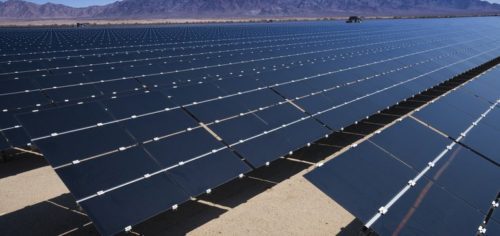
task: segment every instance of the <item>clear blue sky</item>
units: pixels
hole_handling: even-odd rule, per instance
[[[48,2],[64,4],[70,6],[77,7],[81,7],[93,5],[104,5],[113,2],[117,0],[27,0],[29,1],[37,3],[44,3]],[[500,0],[487,0],[490,2],[500,3]]]
[[[93,5],[103,5],[111,3],[117,1],[115,0],[27,0],[29,1],[41,4],[49,2],[55,3],[62,4],[75,7],[83,7]]]

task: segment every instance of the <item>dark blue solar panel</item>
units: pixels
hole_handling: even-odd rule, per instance
[[[484,86],[483,79],[481,77],[477,80],[473,81],[445,96],[415,114],[415,116],[428,124],[452,137],[456,138],[484,112],[491,106],[492,95],[485,91],[484,98],[479,95],[475,95],[474,89],[469,87],[472,84],[479,84]],[[485,122],[488,123],[498,123],[496,122]],[[456,118],[460,116],[460,120]]]
[[[110,122],[113,118],[107,113],[103,107],[95,103],[88,103],[79,105],[47,110],[19,115],[18,119],[22,121],[22,125],[28,132],[32,138],[36,138],[45,136],[49,136],[53,134],[91,126],[96,126],[100,123]]]
[[[500,179],[500,175],[499,166],[493,164],[484,159],[463,147],[459,146],[447,154],[442,161],[444,164],[438,166],[426,174],[428,178],[437,183],[447,190],[465,201],[474,208],[480,210],[485,215],[491,205],[491,199],[494,199],[498,192],[499,187],[498,182],[490,180]]]
[[[218,141],[202,128],[200,128],[175,135],[169,138],[145,144],[145,147],[148,152],[165,167],[169,167],[177,164],[182,161],[186,161],[221,148],[223,147],[223,144]]]
[[[229,94],[235,94],[235,93],[247,91],[255,89],[263,86],[261,85],[255,80],[251,78],[245,78],[247,77],[243,78],[232,78],[221,80],[217,80],[213,82],[214,84],[226,93]]]
[[[416,171],[420,171],[442,151],[444,147],[450,143],[450,140],[427,128],[413,119],[405,119],[393,126],[372,137],[371,141],[385,150],[387,150]]]
[[[486,125],[493,128],[493,130],[498,131],[500,130],[500,124],[497,122],[500,118],[500,105],[497,105],[481,122]]]
[[[204,83],[204,84],[193,86],[173,88],[166,90],[162,89],[163,92],[169,97],[178,105],[183,105],[190,104],[194,102],[199,102],[204,100],[217,98],[221,96],[227,95],[227,93],[218,88],[212,84]]]
[[[141,147],[135,147],[126,150],[113,153],[91,161],[86,161],[79,164],[70,166],[56,170],[59,175],[66,185],[72,192],[76,199],[80,199],[95,194],[99,191],[109,189],[137,178],[143,177],[146,174],[155,172],[162,168],[150,157],[146,153]]]
[[[496,128],[491,126],[485,122],[484,123],[480,123],[473,129],[471,131],[461,142],[472,148],[488,158],[489,158],[498,164],[500,161],[500,154],[497,147],[491,143],[495,140],[499,140],[500,136],[500,131]]]
[[[273,161],[283,156],[287,155],[290,151],[294,151],[302,147],[323,137],[331,131],[325,128],[317,122],[311,119],[307,119],[290,125],[283,128],[276,129],[276,131],[270,132],[264,135],[253,138],[242,143],[235,144],[234,148],[254,166],[258,167],[263,165],[267,162]]]
[[[489,222],[486,228],[487,230],[487,235],[496,235],[500,234],[500,222],[492,220],[492,221]]]
[[[40,88],[40,86],[35,83],[32,79],[12,79],[10,80],[6,80],[2,81],[2,86],[0,89],[0,94],[14,93],[17,92],[24,92],[27,90],[31,91]]]
[[[175,133],[187,130],[188,128],[192,128],[198,126],[195,120],[187,114],[181,109],[173,109],[175,110],[166,111],[158,113],[131,119],[121,122],[125,127],[138,141],[143,141],[150,140],[161,137],[171,135]]]
[[[10,144],[11,145],[15,147],[24,147],[28,145],[31,141],[25,130],[21,128],[16,128],[14,129],[10,129],[2,131],[4,135],[7,139]]]
[[[429,180],[423,179],[422,182],[409,191],[391,207],[387,214],[383,216],[373,225],[373,229],[380,235],[475,235],[477,230],[483,219],[483,215],[459,198],[447,192]]]
[[[5,138],[1,132],[0,134],[0,150],[4,150],[9,148],[10,146],[10,145]]]
[[[327,111],[316,116],[316,118],[323,122],[331,128],[335,130],[339,130],[353,124],[353,121],[359,121],[379,111],[380,107],[366,99],[362,99],[352,103],[335,108]]]
[[[365,223],[375,223],[369,226],[380,234],[407,235],[420,234],[431,235],[475,234],[491,206],[491,200],[498,195],[498,184],[491,179],[499,179],[497,156],[493,151],[494,147],[488,140],[496,140],[499,132],[497,128],[498,109],[492,109],[490,101],[496,101],[493,93],[486,93],[484,97],[476,92],[483,86],[480,78],[472,82],[481,85],[472,87],[465,86],[439,99],[414,115],[419,119],[455,138],[467,134],[460,142],[467,146],[456,143],[451,147],[452,140],[413,119],[409,118],[397,123],[354,148],[328,162],[323,166],[306,175],[309,180]],[[363,176],[368,176],[376,179],[379,173],[374,173],[378,169],[368,170],[363,169],[363,156],[370,157],[374,167],[381,165],[384,177],[402,169],[412,173],[402,179],[410,180],[416,177],[420,171],[422,175],[414,187],[408,187],[408,182],[402,182],[385,188],[394,187],[384,201],[376,194],[379,189],[373,190],[374,186],[386,184],[387,180],[377,179],[374,184],[368,177],[359,182],[352,182]],[[376,221],[371,221],[381,207],[389,203],[391,199],[395,200],[386,213],[381,215]],[[402,167],[392,166],[375,156],[383,156]],[[409,189],[405,192],[399,192],[405,185]],[[328,120],[323,113],[317,118]],[[483,116],[478,125],[472,123]],[[383,100],[370,100],[376,103]],[[353,171],[362,169],[363,173]],[[372,207],[371,212],[365,209]]]
[[[474,117],[476,117],[483,112],[488,109],[491,104],[487,101],[467,92],[465,88],[460,88],[447,95],[440,99],[440,103],[441,102],[448,104],[455,107],[464,112]]]
[[[249,171],[249,167],[235,155],[227,150],[220,151],[224,146],[202,128],[199,128],[194,130],[172,136],[163,140],[156,141],[145,145],[146,150],[160,163],[163,168],[170,168],[182,162],[186,162],[186,164],[168,171],[174,179],[178,182],[193,196],[198,195],[209,188],[217,186],[227,181],[236,177],[240,174],[245,173]],[[211,175],[211,179],[206,177]]]
[[[317,94],[315,95],[306,97],[299,100],[293,102],[303,109],[311,114],[313,114],[317,112],[320,112],[335,106],[336,105],[331,99],[327,97],[323,94]]]
[[[488,76],[489,74],[484,75],[486,76],[482,76],[475,80],[464,85],[463,90],[464,90],[474,95],[482,98],[490,102],[490,103],[494,103],[498,99],[499,95],[497,91],[500,89],[500,84],[497,85],[493,83],[493,84],[489,83]],[[497,86],[499,87],[494,87]]]
[[[196,196],[203,193],[209,189],[216,187],[250,171],[252,169],[235,155],[235,154],[228,150],[224,149],[208,156],[173,169],[167,172],[169,176],[182,186],[191,196]]]
[[[1,123],[0,129],[4,129],[13,127],[19,124],[15,118],[13,113],[5,111],[7,112],[0,112],[0,125]]]
[[[378,105],[379,105],[380,110],[382,110],[396,104],[401,101],[402,101],[407,98],[409,98],[416,94],[410,90],[407,89],[403,87],[396,87],[380,92],[368,97],[367,99],[372,102]]]
[[[32,107],[35,109],[40,106],[46,106],[51,103],[50,99],[49,99],[40,92],[36,91],[33,92],[1,96],[0,103],[0,111],[5,109],[9,110],[13,110],[17,108]]]
[[[125,230],[126,227],[139,223],[149,218],[172,208],[173,205],[187,201],[189,197],[180,187],[164,174],[159,174],[142,181],[136,182],[116,190],[80,203],[94,223],[99,232],[105,235],[111,235]]]
[[[326,163],[321,167],[305,175],[306,178],[322,191],[337,202],[362,221],[367,222],[378,210],[378,208],[382,206],[391,199],[393,195],[401,189],[416,173],[401,162],[393,158],[388,153],[377,147],[372,142],[365,142],[356,147]]]
[[[52,101],[57,102],[66,102],[94,96],[99,96],[100,92],[92,85],[84,85],[82,86],[78,86],[70,87],[62,89],[53,89],[45,90],[44,92]]]
[[[277,105],[258,111],[254,113],[238,117],[221,122],[215,123],[209,126],[225,141],[231,144],[262,133],[269,130],[280,127],[280,126],[300,119],[306,115],[288,102],[281,105]]]
[[[269,89],[264,89],[254,92],[217,100],[187,107],[188,110],[201,121],[206,123],[234,116],[240,115],[240,114],[268,106],[277,104],[285,100]]]
[[[480,116],[481,112],[477,113],[474,115],[468,113],[456,106],[442,100],[436,102],[431,104],[425,108],[418,112],[414,114],[415,117],[423,121],[441,131],[453,137],[457,137],[470,125]],[[478,101],[482,106],[484,111],[486,110],[483,101]],[[457,116],[460,116],[460,119],[456,119]],[[459,106],[461,104],[455,104]]]
[[[80,160],[89,158],[112,151],[116,151],[122,147],[127,147],[135,144],[137,142],[118,124],[113,124],[100,127],[91,128],[76,132],[38,140],[34,142],[39,149],[43,152],[45,157],[51,165],[58,166],[70,163],[76,160]]]
[[[163,111],[167,108],[171,108],[175,106],[169,99],[159,92],[152,92],[148,93],[143,93],[135,95],[127,96],[120,97],[115,99],[110,99],[102,101],[105,108],[117,119],[129,118],[135,115],[140,115],[149,113],[154,112],[158,112]]]
[[[141,87],[143,86],[136,81],[137,80],[128,79],[126,80],[121,80],[105,83],[100,83],[94,84],[94,87],[103,94],[113,95],[115,93],[126,91],[130,91],[143,88]]]

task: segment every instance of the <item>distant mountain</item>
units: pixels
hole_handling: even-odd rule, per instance
[[[96,18],[100,19],[111,18],[209,18],[232,17],[287,17],[300,16],[304,17],[350,15],[354,14],[369,15],[428,15],[451,14],[500,13],[500,5],[478,0],[124,0],[103,6],[95,6],[83,8],[74,8],[63,5],[49,3],[40,5],[20,0],[9,0],[0,4],[0,18],[28,19],[59,18]]]
[[[41,5],[33,3],[20,0],[9,0],[5,2],[0,2],[0,18],[25,19],[62,18],[91,18],[99,14],[105,7],[95,7],[97,6],[82,8],[76,8],[65,6],[65,5],[49,3]]]

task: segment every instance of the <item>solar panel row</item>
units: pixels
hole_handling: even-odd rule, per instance
[[[378,233],[382,235],[395,234],[457,235],[478,233],[478,229],[500,190],[500,186],[496,180],[500,178],[498,154],[486,151],[493,149],[496,144],[491,141],[500,138],[500,130],[497,126],[500,104],[498,76],[500,71],[500,67],[496,67],[472,81],[440,98],[414,114],[328,162],[323,166],[307,174],[306,178]],[[499,218],[493,216],[487,226],[489,235],[498,235]],[[470,140],[474,140],[483,146],[466,145]],[[488,137],[478,134],[485,129],[489,129]]]
[[[120,50],[129,50],[125,38],[144,37],[146,42],[135,49],[160,48],[172,42],[175,46],[206,43],[207,47],[201,47],[201,53],[209,52],[209,58],[189,55],[187,59],[162,61],[140,60],[124,63],[119,61],[114,65],[97,65],[99,56],[70,57],[70,62],[58,68],[48,61],[49,70],[10,71],[0,76],[0,83],[7,85],[1,94],[5,113],[1,132],[12,142],[12,133],[26,130],[31,140],[41,151],[103,234],[115,233],[206,192],[255,168],[265,165],[327,135],[463,72],[497,57],[500,47],[497,43],[500,38],[491,28],[493,19],[480,19],[481,24],[472,31],[482,33],[475,35],[464,34],[463,21],[418,21],[418,28],[415,21],[401,21],[403,26],[388,22],[373,22],[356,31],[333,27],[324,23],[307,23],[267,26],[246,25],[219,27],[216,33],[203,27],[133,29],[130,36],[122,29],[108,29],[78,32],[68,31],[46,33],[38,36],[50,41],[55,51],[30,52],[38,43],[28,44],[26,53],[7,53],[3,55],[19,66],[30,63],[19,58],[44,57],[38,61],[65,60],[65,55],[74,55],[88,51],[83,45],[77,50],[64,50],[65,46],[81,43],[80,34],[90,38],[106,38],[117,41],[117,46],[89,48],[90,52],[127,54]],[[303,46],[275,46],[276,41],[264,43],[273,48],[259,49],[236,55],[231,52],[212,52],[213,38],[228,36],[228,41],[243,41],[236,48],[246,44],[265,31],[262,38],[287,39],[289,33],[300,34],[302,38],[293,40]],[[331,34],[333,44],[310,41],[309,35]],[[451,25],[445,30],[436,28],[435,24]],[[111,45],[100,40],[90,45]],[[177,51],[159,51],[169,56]],[[167,36],[172,30],[181,36]],[[409,27],[415,27],[414,31],[400,31]],[[28,39],[33,37],[32,33],[26,33]],[[338,34],[350,40],[339,39]],[[184,44],[181,40],[194,40]]]
[[[43,88],[39,87],[32,87],[31,81],[23,80],[19,80],[18,73],[15,74],[14,80],[8,81],[4,81],[6,90],[3,95],[5,103],[2,110],[7,113],[13,109],[39,109],[45,105],[49,106],[60,103],[77,103],[83,100],[74,98],[85,97],[84,102],[90,98],[93,99],[99,94],[103,95],[104,94],[115,97],[117,92],[121,89],[125,91],[134,91],[144,87],[139,85],[134,77],[122,78],[107,80],[99,80],[92,82],[88,82],[84,83],[76,81],[71,84],[55,84],[58,86],[48,85]],[[6,121],[1,123],[5,124],[4,130],[9,132],[20,127],[12,120],[8,121],[8,115],[4,114]],[[174,87],[177,88],[180,82],[173,81]],[[150,84],[149,87],[158,87],[158,84]],[[67,80],[68,75],[65,75],[63,79]],[[99,76],[93,76],[93,78],[99,79]],[[229,72],[229,76],[232,76],[233,72]],[[299,60],[300,65],[303,66],[302,62]],[[275,65],[272,71],[276,71]],[[109,77],[109,72],[105,74]],[[203,79],[208,79],[205,75]],[[7,99],[12,97],[17,99]],[[290,69],[288,65],[286,69]],[[216,77],[220,77],[217,73]],[[23,142],[15,142],[18,144]],[[197,68],[200,69],[207,69],[205,68]],[[255,72],[260,74],[260,71]],[[176,70],[175,73],[180,72]],[[46,76],[44,73],[42,76]]]
[[[121,46],[102,49],[76,49],[78,53],[85,52],[86,56],[67,57],[72,50],[41,52],[53,56],[39,59],[43,63],[34,70],[20,71],[34,63],[31,52],[20,55],[25,59],[11,60],[18,54],[4,54],[3,66],[6,72],[2,74],[1,102],[0,107],[4,114],[0,114],[2,121],[1,128],[14,146],[24,146],[28,141],[11,114],[49,107],[71,104],[135,93],[148,89],[169,90],[169,95],[186,92],[183,87],[220,80],[234,80],[233,85],[248,77],[268,84],[281,82],[267,79],[279,76],[295,75],[314,76],[310,71],[321,73],[325,76],[340,75],[352,76],[352,70],[342,71],[350,68],[361,66],[365,69],[358,78],[368,73],[369,66],[362,64],[378,61],[379,68],[384,68],[382,63],[391,67],[407,64],[399,62],[405,59],[411,62],[418,60],[412,57],[426,58],[431,55],[441,55],[438,49],[445,50],[438,45],[448,45],[443,36],[461,37],[461,34],[451,31],[445,32],[429,27],[421,27],[409,32],[402,33],[401,26],[381,30],[377,28],[333,33],[328,30],[332,27],[319,24],[316,32],[307,34],[301,33],[299,39],[279,35],[270,37],[306,44],[307,48],[292,48],[277,45],[272,42],[265,42],[264,47],[278,47],[279,51],[266,52],[255,50],[250,53],[238,54],[238,58],[233,58],[227,53],[213,51],[213,40],[201,41],[206,44],[201,53],[215,53],[211,58],[201,58],[185,47],[164,48],[162,44],[142,45],[137,47],[152,47],[158,50],[172,50],[159,53],[165,57],[169,57],[182,55],[188,57],[177,61],[166,60],[150,57],[153,61],[145,61],[136,57],[144,53],[127,50],[123,51],[114,51],[117,55],[116,60],[106,55],[100,54],[98,50],[122,50]],[[329,35],[329,39],[335,43],[328,49],[322,44],[316,44],[308,40],[319,35]],[[474,50],[485,49],[489,41],[476,44]],[[422,49],[431,48],[408,55],[409,48]],[[155,32],[165,33],[178,28],[161,28]],[[250,34],[261,31],[258,26],[249,30]],[[430,67],[437,63],[435,60],[420,67]],[[242,41],[254,45],[255,38],[249,37],[252,41]],[[303,31],[305,27],[295,27],[295,31]],[[64,38],[73,31],[63,31]],[[95,31],[81,31],[87,34],[95,34]],[[399,55],[388,61],[388,56]],[[195,47],[199,41],[194,41],[191,46]],[[451,56],[459,58],[461,52]],[[54,38],[59,34],[53,31]],[[422,31],[429,35],[422,36]],[[227,44],[218,47],[226,48]],[[236,41],[248,40],[244,38]],[[175,45],[183,43],[178,41]],[[275,28],[279,31],[280,26]]]
[[[500,68],[487,73],[481,77],[481,83],[471,83],[464,89],[453,93],[441,99],[430,107],[415,114],[415,117],[443,132],[455,139],[459,138],[463,131],[476,119],[478,114],[487,109],[491,104],[496,102],[498,98],[498,92],[497,88],[500,88],[500,82],[498,79],[500,76]],[[494,143],[499,137],[500,126],[498,122],[500,118],[500,111],[494,110],[478,124],[474,127],[466,137],[462,138],[461,142],[469,147],[476,150],[481,154],[489,158],[495,163],[500,163],[500,155],[496,150]],[[460,119],[453,118],[460,117]]]

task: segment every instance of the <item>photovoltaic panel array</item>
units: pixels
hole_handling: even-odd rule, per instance
[[[375,22],[355,28],[336,23],[282,24],[262,25],[192,26],[188,32],[182,27],[89,29],[79,30],[64,29],[54,30],[33,29],[29,30],[18,29],[2,30],[1,46],[0,77],[2,85],[0,89],[0,130],[12,146],[26,146],[30,141],[13,115],[20,113],[138,93],[154,89],[165,90],[183,105],[191,102],[214,98],[221,95],[213,81],[226,84],[223,94],[245,91],[257,86],[253,80],[258,80],[258,86],[277,86],[286,89],[290,77],[296,79],[311,77],[307,82],[298,81],[289,86],[294,89],[301,84],[308,86],[316,81],[336,77],[336,83],[323,84],[329,88],[338,84],[381,74],[390,77],[417,75],[425,77],[448,77],[480,63],[483,58],[479,56],[467,58],[478,53],[493,56],[497,55],[494,49],[487,46],[494,44],[496,36],[491,27],[496,27],[496,18],[487,18],[467,21],[443,22],[438,20],[403,22]],[[410,81],[406,83],[426,88],[437,81],[423,79],[418,82]],[[322,99],[317,97],[304,98],[304,102]],[[197,93],[186,96],[186,90]],[[484,38],[476,38],[472,35],[484,35]],[[437,71],[440,66],[449,66]],[[311,92],[321,89],[316,86]],[[346,121],[331,125],[338,126]],[[466,39],[463,35],[472,36]]]
[[[500,97],[498,88],[500,88],[500,67],[481,76],[480,80],[476,82],[470,83],[464,88],[444,97],[430,107],[415,114],[416,118],[447,134],[454,139],[458,139],[469,125],[484,111],[492,104],[496,103]],[[500,163],[500,152],[499,154],[493,140],[498,140],[500,128],[500,111],[495,109],[471,130],[467,136],[462,138],[460,142],[477,151],[483,155],[489,158],[495,163]],[[459,119],[452,117],[461,117]]]
[[[500,114],[500,66],[490,70],[455,90],[451,91],[413,114],[349,150],[306,175],[306,178],[372,229],[381,235],[471,235],[479,233],[490,235],[499,235],[500,219],[495,211],[491,217],[487,216],[490,209],[497,208],[500,191],[500,164],[497,153],[491,151],[497,145],[494,140],[500,139],[500,130],[498,126],[498,118]]]
[[[375,21],[353,27],[338,23],[322,22],[271,24],[204,25],[187,27],[113,28],[74,30],[8,30],[1,36],[4,73],[0,73],[2,117],[2,132],[12,146],[28,142],[40,149],[102,234],[114,234],[212,189],[224,183],[286,155],[338,130],[463,72],[497,57],[500,52],[497,18],[492,18],[473,19],[386,21]],[[46,45],[50,51],[39,51]]]

